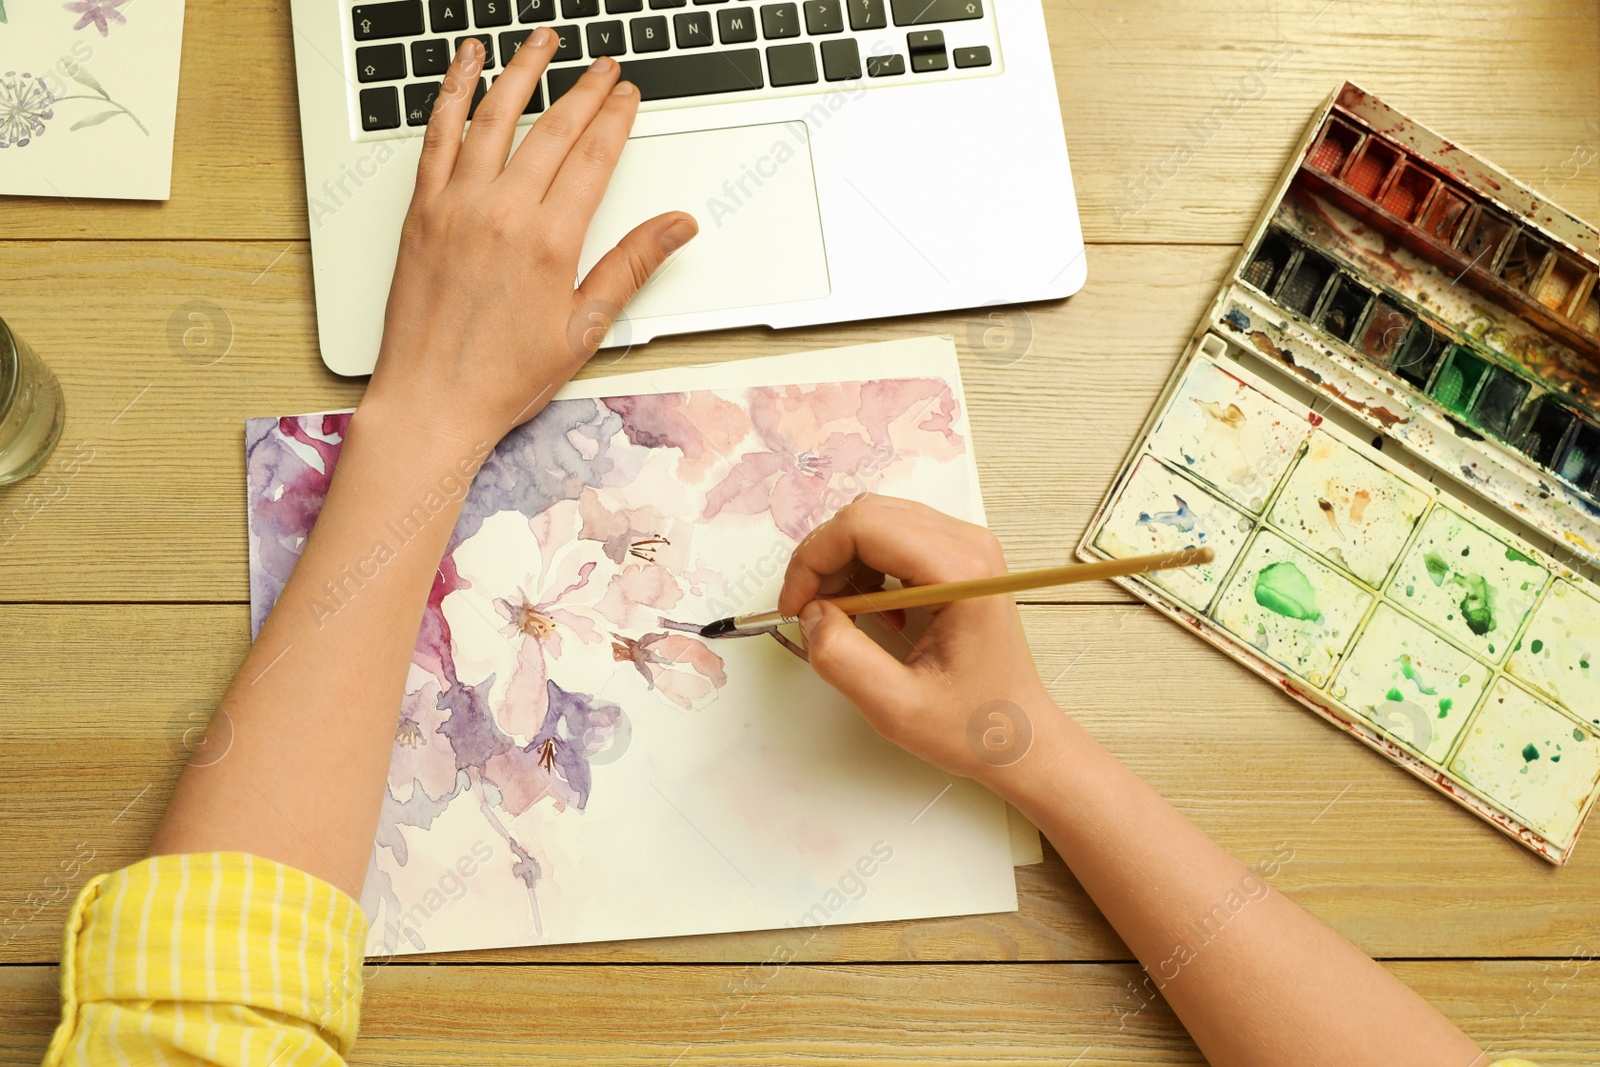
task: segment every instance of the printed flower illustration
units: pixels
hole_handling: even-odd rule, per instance
[[[13,146],[24,147],[45,131],[45,123],[54,117],[54,95],[44,83],[30,74],[7,71],[0,78],[0,149]]]
[[[108,34],[108,22],[114,22],[125,25],[127,21],[119,9],[132,1],[130,0],[70,0],[62,7],[67,11],[77,13],[80,17],[73,27],[74,30],[82,30],[92,24],[96,26],[101,36],[105,38]]]
[[[701,640],[679,633],[653,632],[634,640],[613,632],[613,657],[618,662],[631,662],[645,679],[649,687],[686,710],[692,708],[695,702],[727,683],[723,660]]]

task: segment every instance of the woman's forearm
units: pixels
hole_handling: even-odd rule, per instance
[[[472,477],[493,443],[439,438],[368,403],[353,416],[324,508],[289,581],[225,696],[201,749],[187,769],[151,844],[151,854],[219,850],[250,852],[300,868],[358,896],[372,847],[406,677],[429,588]]]
[[[1294,1064],[1472,1067],[1487,1061],[1462,1032],[1344,938],[1289,900],[1201,832],[1072,720],[1046,704],[1035,710],[1035,722],[1044,723],[1032,752],[1016,766],[994,772],[990,783],[1042,829],[1134,954],[1211,1063],[1219,1067]]]

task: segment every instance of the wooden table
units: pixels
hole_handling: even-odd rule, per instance
[[[79,455],[78,468],[0,490],[0,730],[8,758],[0,788],[0,1062],[36,1064],[56,1016],[55,963],[66,899],[86,875],[138,859],[181,766],[185,734],[220,694],[247,645],[247,578],[241,434],[244,418],[352,405],[362,383],[335,378],[318,362],[287,6],[280,0],[189,0],[172,199],[166,205],[20,200],[0,203],[0,311],[57,369],[69,402],[61,455]],[[598,374],[949,331],[959,340],[989,513],[1016,568],[1067,559],[1314,107],[1346,76],[1486,156],[1588,219],[1600,219],[1600,14],[1592,0],[1450,0],[1412,5],[1347,0],[1115,3],[1105,0],[1046,0],[1061,103],[1089,245],[1089,285],[1070,301],[1003,312],[1030,347],[1013,363],[976,358],[970,342],[991,324],[984,315],[954,314],[772,334],[755,330],[658,342]],[[1204,829],[1247,862],[1290,853],[1274,884],[1382,961],[1483,1043],[1555,1066],[1600,1060],[1600,909],[1600,838],[1583,841],[1567,869],[1549,867],[1107,584],[1023,608],[1041,668],[1056,698]],[[1020,872],[1018,914],[826,929],[786,968],[762,968],[780,935],[759,933],[465,955],[386,966],[369,985],[357,1061],[398,1063],[1027,1062],[1106,1064],[1202,1062],[1173,1015],[1130,991],[1139,968],[1055,855]],[[168,317],[191,300],[214,303],[226,358],[201,367],[174,355]],[[1143,202],[1130,184],[1187,141],[1194,157]],[[1246,77],[1277,41],[1293,53],[1261,84]],[[91,855],[85,875],[61,880],[62,862]]]

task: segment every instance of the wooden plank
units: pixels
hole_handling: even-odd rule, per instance
[[[1024,615],[1039,667],[1057,700],[1208,833],[1246,862],[1282,859],[1275,884],[1366,950],[1378,956],[1564,957],[1600,927],[1600,841],[1582,840],[1569,867],[1552,868],[1331,727],[1151,610],[1131,605],[1026,607]],[[11,858],[0,873],[2,963],[53,960],[70,885],[56,880],[61,862],[91,850],[94,858],[80,878],[132,862],[147,840],[185,756],[184,738],[220,692],[244,649],[247,613],[238,605],[17,605],[0,607],[0,648],[7,649],[8,684],[0,693],[11,769],[0,781],[0,854]],[[1127,952],[1057,859],[1047,865],[1020,870],[1018,914],[830,928],[816,938],[809,960],[1124,959]],[[522,950],[461,958],[540,961],[759,961],[771,952],[771,933]]]
[[[1162,0],[1131,12],[1113,0],[1047,0],[1046,11],[1062,111],[1086,233],[1091,241],[1236,242],[1242,238],[1300,131],[1323,98],[1345,77],[1353,77],[1395,105],[1548,192],[1567,208],[1600,218],[1600,169],[1593,165],[1600,140],[1595,9],[1580,0],[1460,0],[1403,8],[1370,0],[1251,0],[1225,6]],[[277,0],[238,0],[188,9],[174,161],[173,199],[165,205],[25,200],[26,210],[7,212],[8,237],[304,240],[308,230],[288,8]],[[1484,95],[1492,71],[1493,95]]]
[[[0,276],[7,278],[4,316],[56,370],[66,392],[68,419],[57,457],[35,479],[0,489],[0,545],[7,562],[0,600],[244,600],[248,598],[242,435],[245,418],[353,406],[362,384],[327,373],[318,359],[305,244],[0,242]],[[1066,304],[785,332],[742,331],[666,340],[620,356],[606,353],[586,373],[603,374],[837,346],[919,334],[950,333],[958,340],[991,523],[1002,536],[1014,567],[1044,566],[1067,561],[1234,253],[1232,249],[1119,246],[1092,250],[1097,285]],[[1125,600],[1115,587],[1102,583],[1051,595],[1078,600]],[[100,294],[63,314],[62,293],[83,290]]]
[[[524,1064],[531,1060],[598,1067],[614,1064],[952,1064],[1029,1063],[1105,1067],[1147,1064],[1203,1066],[1205,1061],[1162,1000],[1143,1008],[1129,986],[1143,977],[1133,964],[1066,963],[1053,965],[716,967],[387,966],[366,984],[353,1065]],[[1600,967],[1561,960],[1500,962],[1432,961],[1385,964],[1494,1055],[1525,1055],[1545,1067],[1591,1065],[1600,1052],[1593,1021],[1600,1012]],[[0,992],[10,1009],[0,1024],[0,1067],[36,1064],[58,1016],[55,968],[34,966],[0,970]],[[1309,1050],[1303,1062],[1337,1062],[1338,1050]]]

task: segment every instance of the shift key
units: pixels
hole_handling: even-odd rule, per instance
[[[896,25],[919,25],[975,19],[983,16],[982,0],[891,0],[892,13]]]

